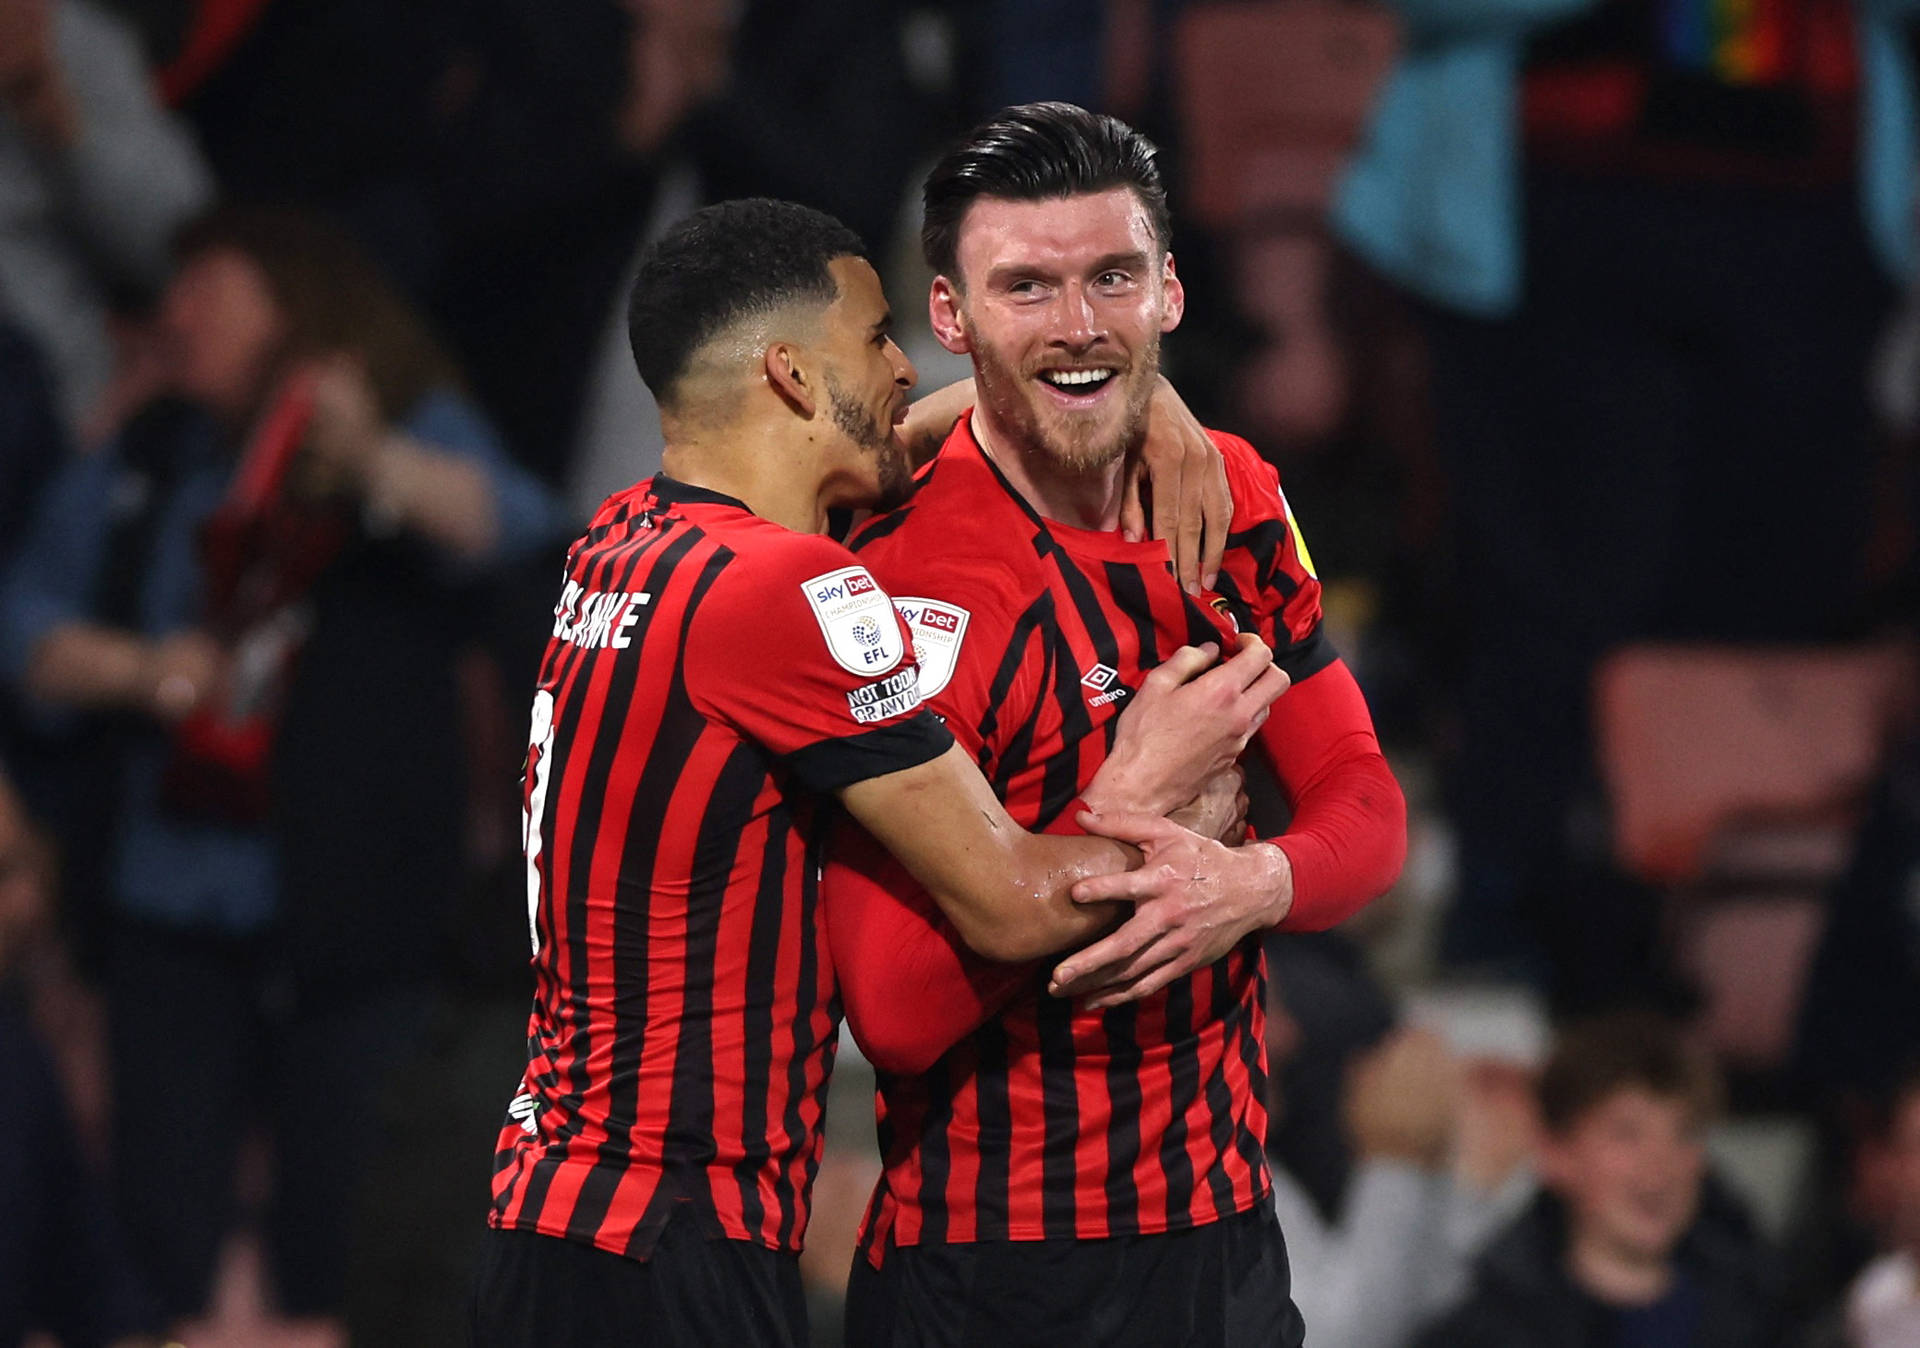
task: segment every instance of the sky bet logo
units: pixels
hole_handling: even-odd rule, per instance
[[[824,603],[843,598],[854,598],[876,591],[876,583],[864,574],[855,574],[849,576],[842,582],[822,587],[815,592],[816,602]]]

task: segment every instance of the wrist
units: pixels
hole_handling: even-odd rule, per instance
[[[1261,916],[1262,925],[1268,928],[1278,927],[1292,911],[1293,891],[1291,860],[1283,849],[1275,843],[1255,841],[1234,849],[1254,869],[1248,884],[1265,898]]]
[[[382,433],[376,437],[374,447],[362,462],[359,477],[364,521],[369,533],[378,538],[396,533],[405,519],[414,479],[412,453],[399,435],[392,433]]]

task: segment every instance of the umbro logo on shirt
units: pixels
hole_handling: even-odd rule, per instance
[[[1082,675],[1081,683],[1098,694],[1088,697],[1089,706],[1099,707],[1126,697],[1130,690],[1123,685],[1115,686],[1120,676],[1117,671],[1101,662]]]

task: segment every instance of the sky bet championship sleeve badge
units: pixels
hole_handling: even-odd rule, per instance
[[[891,602],[864,567],[855,565],[829,572],[805,581],[801,586],[825,637],[831,655],[841,667],[858,675],[877,675],[892,669],[904,657],[905,648]]]
[[[970,617],[969,611],[946,602],[917,597],[896,598],[895,605],[909,624],[920,671],[919,689],[922,699],[934,697],[948,684],[956,667],[957,657]]]

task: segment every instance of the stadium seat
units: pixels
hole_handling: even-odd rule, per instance
[[[1595,681],[1596,750],[1611,808],[1614,857],[1623,870],[1668,892],[1668,927],[1682,966],[1696,978],[1705,996],[1706,1034],[1731,1067],[1763,1071],[1780,1063],[1788,1044],[1810,956],[1821,930],[1823,892],[1847,861],[1862,801],[1881,767],[1887,746],[1915,709],[1916,658],[1907,644],[1861,648],[1797,650],[1662,646],[1625,647],[1603,662]]]
[[[1345,157],[1360,134],[1374,93],[1392,64],[1397,45],[1397,24],[1384,9],[1344,0],[1262,0],[1252,3],[1202,3],[1189,5],[1179,18],[1175,43],[1174,80],[1189,179],[1186,207],[1203,225],[1226,228],[1301,215],[1318,220]]]

